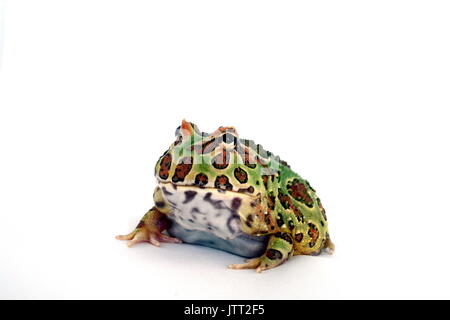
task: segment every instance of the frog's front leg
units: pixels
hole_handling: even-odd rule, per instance
[[[280,232],[280,233],[275,234],[270,237],[266,251],[261,257],[256,258],[247,260],[245,264],[233,264],[228,266],[229,268],[234,269],[255,269],[259,273],[265,270],[273,268],[278,266],[285,262],[292,255],[293,251],[293,241],[292,237],[288,233],[284,233]]]
[[[161,189],[157,187],[154,192],[154,196],[155,207],[152,208],[146,213],[132,232],[126,235],[120,235],[116,236],[116,239],[123,240],[129,240],[128,245],[130,247],[139,242],[148,242],[156,246],[160,246],[160,242],[181,243],[179,239],[171,237],[162,233],[162,232],[170,227],[170,222],[166,215],[171,209],[170,205],[164,201],[161,193]]]

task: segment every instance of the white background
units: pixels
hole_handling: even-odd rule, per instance
[[[449,211],[450,161],[449,141],[450,73],[450,5],[448,1],[182,1],[16,0],[6,2],[0,82],[0,298],[33,298],[251,299],[450,298]],[[154,162],[173,141],[175,129],[184,118],[195,123],[204,131],[212,131],[221,125],[234,125],[242,137],[254,139],[266,148],[279,155],[314,186],[327,209],[331,236],[337,247],[335,256],[295,257],[280,267],[260,274],[225,269],[227,264],[242,262],[240,257],[204,247],[166,244],[160,249],[143,243],[131,249],[113,236],[129,232],[152,204]]]

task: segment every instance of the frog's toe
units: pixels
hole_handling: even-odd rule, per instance
[[[232,264],[228,265],[228,268],[237,270],[244,269],[255,269],[259,267],[261,263],[261,258],[256,258],[252,259],[246,260],[246,262],[242,264]]]
[[[160,242],[177,243],[182,243],[179,239],[168,236],[159,232],[149,232],[146,228],[138,228],[129,234],[127,235],[120,235],[116,236],[116,239],[123,240],[129,240],[127,246],[131,247],[138,243],[147,242],[155,246],[160,247]]]
[[[182,243],[182,241],[180,239],[163,234],[159,234],[158,238],[159,238],[160,241],[170,243]]]
[[[133,232],[127,235],[117,235],[115,238],[119,240],[131,240],[133,237],[135,232]]]
[[[262,273],[261,272],[268,269],[269,268],[266,268],[261,265],[257,268],[256,267],[256,272],[258,273]]]
[[[130,242],[133,241],[138,238],[142,238],[142,234],[140,233],[138,229],[135,229],[135,230],[128,234],[124,235],[117,235],[115,238],[119,240],[130,240]]]
[[[139,229],[136,229],[132,232],[126,235],[120,235],[116,236],[116,239],[121,240],[128,240],[128,244],[127,242],[128,247],[131,247],[138,243],[144,242],[148,242],[156,246],[160,245],[158,241],[148,233],[145,229],[141,228],[137,228]]]
[[[256,273],[261,273],[262,271],[270,269],[276,266],[277,265],[272,265],[266,261],[265,257],[264,256],[262,257],[246,260],[246,262],[242,264],[232,264],[228,266],[231,269],[239,270],[242,269],[255,269]]]

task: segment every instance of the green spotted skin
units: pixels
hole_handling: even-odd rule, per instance
[[[219,127],[215,132],[208,134],[200,132],[194,124],[184,121],[177,130],[176,140],[160,158],[155,167],[155,175],[160,185],[169,183],[179,186],[187,186],[195,190],[199,188],[216,190],[243,204],[237,210],[241,220],[243,232],[256,236],[271,235],[266,253],[258,262],[259,267],[265,269],[281,264],[292,255],[301,254],[316,254],[327,247],[331,252],[334,247],[329,237],[327,218],[323,207],[315,191],[308,182],[292,170],[288,164],[250,140],[240,139],[234,127]]]

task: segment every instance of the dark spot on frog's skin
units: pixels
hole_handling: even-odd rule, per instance
[[[178,164],[175,169],[175,172],[172,178],[172,182],[176,183],[177,182],[183,182],[185,178],[189,173],[192,168],[193,158],[191,157],[184,157]]]
[[[193,214],[197,214],[206,215],[205,213],[200,211],[197,207],[195,207],[191,209],[191,213]]]
[[[234,175],[237,180],[241,183],[243,184],[247,182],[248,180],[248,176],[246,171],[239,167],[236,167],[234,171]]]
[[[295,234],[295,240],[297,243],[301,243],[301,242],[303,239],[303,233],[299,233]]]
[[[195,180],[195,185],[201,187],[199,188],[205,187],[208,183],[208,179],[207,175],[203,173],[200,173],[196,175]]]
[[[293,230],[295,226],[294,225],[293,221],[291,220],[288,221],[288,226],[291,231]]]
[[[276,219],[278,227],[282,227],[284,223],[283,219],[281,214],[279,213],[277,217],[277,221]]]
[[[252,194],[254,192],[254,188],[251,186],[247,187],[249,188],[242,188],[237,191],[238,192],[243,193],[247,193]]]
[[[281,173],[279,169],[277,172],[277,176],[276,177],[278,182],[280,182],[281,177]]]
[[[172,161],[172,157],[170,153],[166,153],[162,158],[160,162],[160,164],[159,177],[164,180],[168,178],[169,176],[169,172],[171,165]]]
[[[182,142],[182,136],[180,135],[178,135],[176,141],[174,142],[174,146],[176,146]]]
[[[280,238],[284,240],[290,244],[292,244],[293,243],[292,238],[289,234],[283,232],[279,232],[274,235],[274,236],[278,238]]]
[[[320,223],[322,227],[324,227],[324,223],[321,219]]]
[[[262,175],[262,177],[263,183],[266,189],[267,189],[268,185],[269,177],[268,175]]]
[[[319,233],[318,229],[313,223],[309,223],[308,225],[309,227],[308,234],[312,239],[317,240],[318,236],[319,238]]]
[[[295,215],[297,220],[298,220],[298,222],[304,223],[304,219],[303,215],[298,207],[297,207],[293,204],[292,203],[291,208]]]
[[[266,252],[266,256],[271,260],[277,260],[282,258],[282,254],[279,250],[273,249],[268,249]]]
[[[155,201],[155,206],[158,208],[163,208],[165,206],[165,202],[161,201],[157,201],[156,203]]]
[[[288,195],[282,193],[280,189],[279,191],[278,197],[280,201],[280,202],[284,209],[288,209],[290,208],[290,204],[291,200]]]
[[[312,206],[313,208],[313,200],[309,194],[308,191],[306,184],[302,183],[299,179],[294,179],[288,183],[287,188],[290,195],[296,200],[306,205],[311,208]]]
[[[206,201],[209,201],[211,199],[212,193],[211,192],[207,192],[204,197],[205,202]]]
[[[167,187],[162,187],[162,190],[165,195],[169,195],[169,196],[174,194],[170,192],[165,188]]]
[[[221,176],[217,176],[217,177],[214,184],[216,189],[232,190],[233,187],[232,186],[229,182],[229,181],[228,177],[224,175],[219,175]]]
[[[231,209],[235,211],[237,211],[241,205],[242,200],[240,198],[236,197],[234,198],[233,199],[231,203]]]
[[[274,210],[275,208],[275,197],[272,192],[270,192],[267,199],[268,201],[268,207],[270,210]]]
[[[317,227],[312,223],[309,223],[308,225],[309,227],[308,234],[311,238],[311,243],[310,241],[309,245],[311,248],[314,247],[315,244],[319,237],[319,231]]]
[[[273,223],[272,224],[271,215],[268,213],[266,213],[265,216],[265,220],[264,220],[267,226],[270,226],[270,230],[272,231],[275,230],[275,227]]]
[[[212,197],[212,193],[211,192],[207,192],[204,197],[204,201],[209,203],[216,209],[222,209],[223,207],[223,205],[221,200],[214,200],[210,197]]]
[[[197,194],[197,193],[198,192],[189,190],[184,192],[185,196],[185,200],[183,201],[183,205],[184,204],[188,203],[194,199]]]
[[[253,214],[252,216],[251,214],[247,216],[245,223],[248,227],[251,227],[253,223],[254,219]]]

